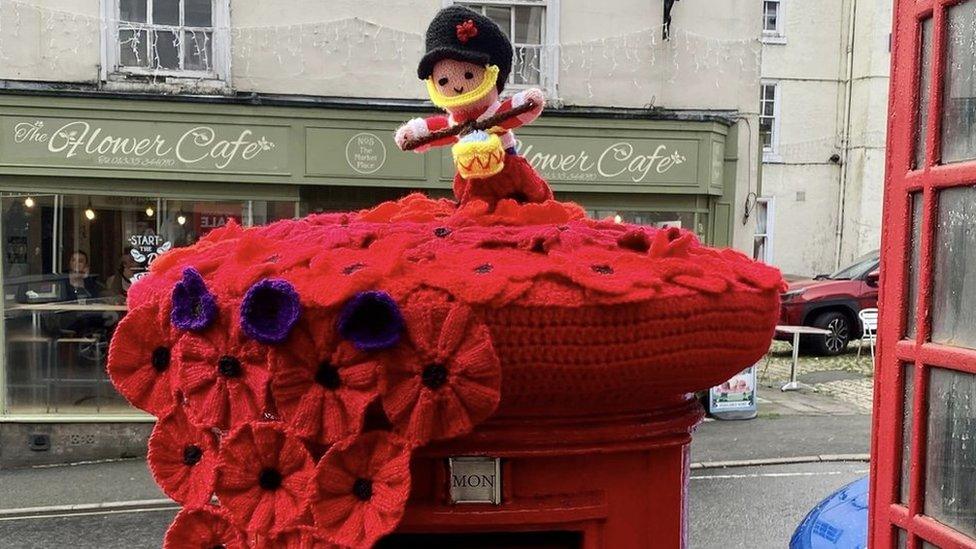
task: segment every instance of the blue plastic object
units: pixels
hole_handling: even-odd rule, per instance
[[[843,487],[821,502],[810,511],[794,532],[790,544],[790,549],[865,549],[867,545],[868,511],[868,477],[863,477]]]

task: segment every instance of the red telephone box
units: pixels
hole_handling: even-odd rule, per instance
[[[870,546],[874,548],[976,547],[976,0],[896,0],[883,231],[881,312],[874,412],[870,515]]]

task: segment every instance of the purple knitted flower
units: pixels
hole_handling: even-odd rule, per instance
[[[338,330],[342,337],[352,342],[355,347],[362,351],[373,351],[385,349],[395,346],[399,341],[405,325],[398,305],[386,291],[364,291],[358,293],[346,303],[341,312],[338,323]]]
[[[172,292],[172,299],[171,322],[178,329],[190,331],[202,331],[211,325],[216,318],[217,312],[217,305],[215,296],[209,292],[203,279],[199,272],[192,268],[186,268],[183,272],[183,279],[175,285]]]
[[[247,336],[262,343],[269,344],[281,343],[286,339],[300,316],[301,307],[298,293],[289,282],[279,279],[264,279],[252,285],[247,291],[241,304],[241,327]]]

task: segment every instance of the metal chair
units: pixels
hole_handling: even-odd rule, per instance
[[[861,310],[858,315],[862,325],[862,332],[857,357],[860,358],[862,347],[864,342],[868,342],[873,363],[875,356],[875,347],[878,318],[878,308],[867,308]]]

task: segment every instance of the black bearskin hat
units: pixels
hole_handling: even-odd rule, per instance
[[[436,63],[444,59],[455,59],[483,65],[495,65],[500,68],[496,85],[499,92],[503,89],[511,70],[513,51],[510,41],[498,26],[488,18],[468,8],[458,5],[454,5],[443,9],[434,17],[428,28],[425,41],[426,51],[418,66],[418,77],[422,80],[429,78]]]

